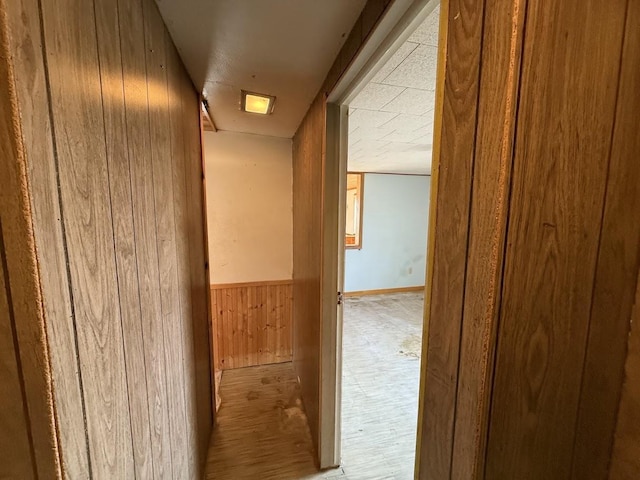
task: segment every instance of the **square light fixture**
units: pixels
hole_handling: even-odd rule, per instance
[[[265,115],[271,114],[274,108],[275,96],[272,96],[241,90],[241,110],[250,113]]]

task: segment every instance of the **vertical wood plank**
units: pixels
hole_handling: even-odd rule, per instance
[[[258,347],[257,364],[261,365],[265,363],[265,343],[264,330],[265,318],[264,299],[263,295],[264,291],[261,287],[256,288],[256,296],[257,318],[255,329]]]
[[[244,314],[242,299],[243,288],[236,288],[234,291],[236,309],[235,311],[236,339],[235,337],[236,343],[238,365],[243,365],[245,364],[244,360],[246,337],[243,320]]]
[[[233,284],[211,287],[212,302],[215,306],[212,314],[214,318],[211,324],[215,327],[214,335],[218,344],[218,352],[221,369],[243,368],[249,366],[291,361],[292,352],[291,331],[292,327],[291,310],[291,295],[292,285],[291,281],[273,281],[242,284]]]
[[[152,178],[152,165],[149,119],[149,86],[147,81],[143,10],[141,0],[119,2],[119,19],[122,45],[128,45],[121,51],[123,73],[125,109],[128,144],[127,143],[132,194],[132,208],[135,229],[136,253],[145,360],[147,371],[148,402],[154,465],[154,474],[160,477],[170,476],[172,472],[171,459],[171,434],[169,422],[169,399],[167,395],[167,383],[159,285],[158,255],[156,243],[154,194]]]
[[[281,285],[277,285],[275,288],[277,310],[275,313],[275,347],[274,353],[276,362],[282,361],[281,359],[282,353],[281,349],[282,345],[282,331],[281,333],[282,325],[282,307],[283,303],[282,298],[282,292],[283,288]]]
[[[229,310],[228,309],[228,291],[226,290],[221,290],[222,308],[222,334],[224,346],[223,369],[230,368],[230,359],[233,350],[232,345],[233,337],[231,327]]]
[[[640,3],[629,0],[621,65],[604,211],[592,303],[589,333],[584,369],[572,472],[573,478],[605,478],[609,463],[618,403],[622,386],[625,356],[636,282],[640,259],[640,225],[637,214],[640,210],[640,163],[637,156],[640,151],[640,130],[637,125],[640,108],[640,68]]]
[[[286,320],[286,349],[288,361],[292,360],[293,336],[293,285],[289,284],[287,288],[288,295],[287,298],[287,309],[285,318]]]
[[[614,445],[610,461],[610,470],[607,478],[611,480],[623,480],[635,478],[640,470],[640,413],[640,352],[640,276],[636,288],[635,303],[631,318],[631,330],[628,340],[628,353],[625,364],[625,378],[619,406]],[[637,15],[637,11],[631,10],[632,14]]]
[[[220,329],[218,322],[219,303],[218,299],[217,290],[211,288],[212,308],[212,313],[211,318],[212,330],[214,333],[214,367],[217,372],[220,368],[219,366],[220,358],[220,341],[219,337]]]
[[[242,321],[243,329],[242,327],[243,337],[243,364],[247,366],[250,365],[250,334],[248,318],[248,289],[242,288],[240,291],[242,314]]]
[[[275,342],[275,329],[274,331],[275,317],[274,312],[276,308],[274,295],[271,289],[263,289],[266,305],[265,332],[264,330],[265,342],[265,363],[269,364],[274,363],[275,359],[274,350],[273,346]]]
[[[81,370],[82,371],[92,474],[97,477],[126,478],[134,475],[133,458],[121,321],[118,303],[113,301],[118,295],[111,212],[108,181],[100,80],[93,4],[76,0],[64,0],[55,4],[42,2],[42,11],[50,85],[52,114],[55,125],[55,138],[66,241],[69,253],[71,281]]]
[[[0,409],[0,427],[2,431],[0,438],[0,476],[6,478],[37,479],[35,461],[28,433],[30,428],[25,413],[25,402],[17,360],[19,356],[14,347],[15,332],[12,323],[10,306],[8,301],[9,293],[9,286],[7,280],[7,273],[4,268],[4,260],[0,264],[0,383],[6,392],[3,396],[2,409]],[[2,225],[0,221],[0,253],[4,258],[4,243],[2,239]],[[4,127],[0,121],[0,128]]]
[[[158,263],[158,279],[162,320],[160,324],[163,336],[169,413],[168,417],[171,436],[171,466],[174,476],[189,472],[188,459],[186,404],[184,384],[183,346],[182,331],[179,321],[180,305],[178,286],[173,183],[173,177],[171,167],[171,139],[166,133],[170,127],[164,27],[156,5],[152,0],[143,0],[145,52],[148,92],[148,107],[150,136],[151,174],[154,202],[153,218],[155,218],[156,244]]]
[[[223,299],[224,292],[221,290],[216,290],[216,295],[218,302],[219,307],[218,312],[218,323],[219,329],[217,333],[219,347],[220,363],[220,368],[224,370],[224,360],[226,357],[226,343],[224,340],[224,334],[225,330],[224,321],[224,297]]]
[[[452,478],[475,478],[483,473],[489,415],[497,328],[509,197],[520,68],[526,0],[488,0],[485,4],[481,59],[483,65],[480,79],[478,113],[470,217],[469,243],[463,312],[455,417],[452,474]]]
[[[50,348],[52,375],[55,379],[56,387],[54,394],[60,439],[65,448],[62,454],[63,469],[71,478],[86,478],[89,474],[88,448],[83,415],[77,415],[84,409],[79,379],[78,355],[75,340],[74,327],[61,224],[60,205],[50,119],[49,100],[47,94],[47,75],[43,53],[44,43],[40,26],[40,13],[37,0],[27,0],[19,2],[4,2],[11,35],[11,45],[16,77],[20,80],[16,83],[16,92],[21,113],[23,146],[28,168],[34,235],[36,242],[47,332]]]
[[[195,396],[196,384],[195,353],[193,339],[193,312],[192,303],[188,212],[189,206],[187,201],[186,182],[187,159],[184,134],[184,121],[182,99],[183,68],[177,51],[165,29],[165,49],[167,57],[167,68],[171,134],[172,169],[174,196],[174,215],[176,234],[177,263],[181,316],[181,334],[183,351],[184,385],[186,396],[187,420],[188,424],[187,437],[189,468],[189,474],[193,476],[198,470],[198,428],[207,428],[198,424],[198,420]]]
[[[247,334],[249,337],[249,365],[257,365],[257,358],[258,354],[255,328],[256,320],[256,303],[255,299],[256,293],[256,287],[248,286],[248,323]]]
[[[470,199],[475,141],[480,57],[484,8],[483,2],[468,2],[460,0],[450,0],[446,17],[440,21],[447,23],[446,53],[447,60],[444,78],[444,93],[438,178],[435,230],[433,270],[429,306],[428,346],[425,357],[426,373],[421,389],[423,393],[422,422],[419,426],[420,450],[418,454],[418,475],[421,480],[450,478],[458,375],[460,336],[468,243]]]
[[[528,6],[513,174],[513,185],[507,247],[486,472],[486,478],[568,478],[570,474],[581,380],[586,344],[615,108],[626,0],[603,3],[595,1],[553,3],[530,0]]]
[[[236,338],[235,309],[235,304],[232,288],[225,291],[226,332],[226,335],[229,347],[229,353],[227,357],[227,362],[228,368],[236,368],[235,358],[237,357]]]
[[[102,97],[109,178],[110,198],[112,206],[115,250],[119,289],[119,301],[124,333],[124,342],[128,390],[137,393],[129,397],[136,476],[142,478],[154,476],[150,429],[150,420],[146,377],[145,352],[142,328],[134,227],[131,206],[132,200],[124,99],[124,87],[120,46],[120,36],[117,3],[96,0],[96,22],[101,78]]]
[[[293,283],[294,293],[293,320],[295,324],[294,333],[293,364],[301,382],[302,396],[305,400],[305,407],[314,444],[317,448],[319,431],[320,371],[321,277],[321,259],[317,252],[322,252],[322,173],[326,109],[326,96],[321,92],[314,100],[293,139]]]
[[[189,235],[193,331],[193,343],[196,378],[195,387],[198,433],[199,468],[204,466],[209,439],[209,432],[212,424],[211,379],[211,349],[209,343],[208,301],[207,301],[209,282],[205,272],[204,203],[203,187],[202,183],[203,173],[200,131],[200,114],[199,97],[185,71],[182,86],[182,107],[184,122],[186,181],[186,190],[188,207],[187,214]]]
[[[24,137],[21,123],[15,61],[12,54],[11,34],[5,1],[0,0],[0,172],[0,255],[2,282],[0,294],[6,300],[1,302],[0,322],[10,321],[1,327],[5,337],[0,348],[0,374],[7,383],[3,392],[4,410],[0,420],[7,428],[0,429],[1,441],[9,456],[0,468],[11,476],[22,471],[28,476],[55,478],[62,475],[52,389],[51,372],[36,248],[32,223]],[[28,450],[21,449],[21,436],[27,436]],[[21,417],[24,424],[24,430],[16,432],[13,427],[20,424]],[[14,371],[17,375],[18,385],[13,384]],[[15,437],[16,445],[11,444]]]

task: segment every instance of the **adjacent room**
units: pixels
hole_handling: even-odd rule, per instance
[[[377,72],[349,104],[349,114],[344,277],[342,409],[342,459],[344,467],[358,473],[370,469],[397,479],[413,479],[418,401],[430,190],[431,156],[434,114],[439,11],[437,6],[389,59],[380,66]]]

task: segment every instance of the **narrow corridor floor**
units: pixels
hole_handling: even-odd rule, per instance
[[[343,361],[342,467],[318,473],[314,463],[314,452],[306,417],[301,406],[299,386],[291,362],[224,371],[221,384],[222,404],[217,416],[217,426],[213,433],[208,459],[206,478],[218,480],[338,480],[409,480],[413,478],[418,399],[423,295],[408,293],[347,299],[344,312]]]
[[[217,416],[217,424],[212,436],[208,457],[206,478],[213,480],[240,480],[249,479],[272,480],[323,479],[340,478],[339,471],[318,473],[314,463],[313,447],[306,417],[301,404],[299,386],[291,363],[285,363],[229,370],[223,373],[220,389],[222,403]]]

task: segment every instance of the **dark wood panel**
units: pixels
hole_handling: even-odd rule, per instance
[[[118,291],[107,168],[99,66],[96,41],[95,18],[92,3],[76,0],[65,0],[55,3],[43,2],[42,7],[53,120],[55,124],[55,141],[70,274],[86,415],[92,476],[125,478],[134,475],[134,465],[120,313],[117,299]]]
[[[611,457],[609,477],[610,480],[629,480],[637,478],[640,473],[640,278],[638,278],[635,299],[635,305],[631,318],[631,333],[628,340],[628,353],[626,361],[624,380],[624,385],[618,411],[617,426],[615,432],[615,441]],[[631,11],[637,16],[637,10],[632,7]]]
[[[452,0],[441,12],[445,17],[441,24],[446,21],[446,45],[446,67],[438,67],[444,74],[441,131],[436,133],[441,136],[439,157],[435,164],[438,171],[435,218],[431,225],[435,230],[432,277],[430,287],[430,304],[425,306],[428,311],[427,350],[425,350],[426,373],[421,389],[423,393],[421,421],[418,432],[420,439],[418,474],[420,479],[441,479],[450,477],[458,370],[460,335],[467,256],[469,216],[473,161],[475,148],[475,134],[481,41],[482,33],[483,3]]]
[[[618,91],[617,109],[613,134],[604,210],[591,312],[590,326],[584,370],[573,463],[573,478],[605,478],[609,462],[618,405],[623,378],[625,355],[630,325],[629,320],[634,302],[635,286],[640,258],[640,223],[637,216],[640,211],[640,130],[638,126],[638,113],[640,109],[640,67],[640,2],[629,1]],[[632,367],[627,367],[628,374],[632,375]],[[640,464],[636,473],[640,476]]]
[[[614,115],[626,1],[622,0],[607,3],[570,1],[553,3],[529,0],[526,24],[513,173],[513,179],[497,354],[486,471],[486,478],[566,478],[570,477],[576,419],[588,329]]]
[[[211,285],[212,323],[216,348],[214,358],[216,368],[222,370],[274,363],[289,362],[292,358],[292,298],[293,287],[291,281],[276,281],[272,282],[257,282],[250,284],[240,284],[236,287],[231,284]]]
[[[325,134],[326,103],[324,95],[320,93],[314,101],[293,139],[293,314],[293,364],[301,383],[302,395],[314,444],[317,449],[319,436],[320,339],[321,325],[321,271],[322,231],[322,175]]]
[[[61,453],[65,472],[72,478],[88,478],[88,457],[83,416],[77,414],[83,410],[77,363],[77,351],[74,336],[69,287],[62,235],[60,209],[47,94],[45,66],[42,55],[42,42],[38,4],[37,0],[26,0],[21,2],[5,1],[3,9],[7,14],[11,35],[11,47],[14,60],[13,67],[17,79],[16,90],[18,105],[21,113],[22,141],[29,179],[33,232],[36,244],[47,246],[38,249],[39,275],[40,285],[44,300],[44,314],[47,321],[47,332],[51,362],[51,371],[56,383],[54,394],[60,442],[68,447]]]
[[[490,0],[485,3],[481,58],[482,64],[480,84],[470,219],[469,246],[467,256],[467,268],[461,338],[455,420],[452,471],[452,478],[477,478],[484,471],[485,445],[491,395],[495,341],[500,301],[500,293],[509,198],[512,156],[524,21],[524,5],[518,0]]]

